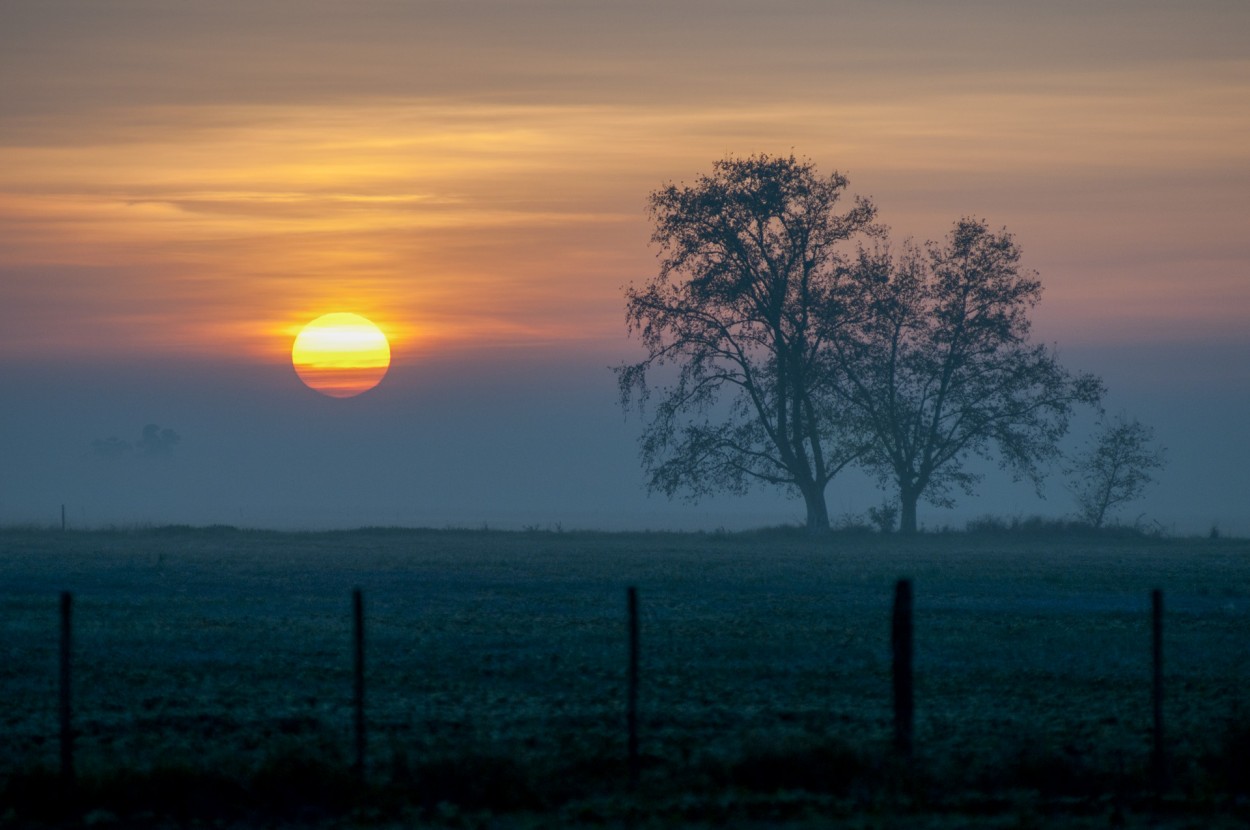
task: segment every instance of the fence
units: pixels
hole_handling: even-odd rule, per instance
[[[915,751],[915,705],[913,584],[910,579],[900,579],[895,586],[891,625],[892,683],[894,748],[899,757],[910,761]],[[639,697],[641,683],[639,593],[633,585],[626,590],[627,644],[627,689],[625,705],[625,740],[629,788],[637,788],[640,770]],[[65,788],[75,787],[75,763],[73,713],[72,593],[64,592],[60,596],[59,710],[60,775]],[[1167,760],[1164,729],[1163,624],[1164,608],[1162,590],[1156,589],[1151,593],[1152,741],[1151,773],[1156,793],[1162,793],[1167,785]],[[368,722],[366,716],[366,623],[363,592],[358,588],[352,591],[353,715],[353,772],[363,780],[366,768]]]

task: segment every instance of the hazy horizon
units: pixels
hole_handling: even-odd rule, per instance
[[[116,369],[57,365],[64,387],[42,385],[40,367],[5,373],[5,384],[27,389],[21,400],[8,402],[1,425],[11,465],[0,500],[0,524],[58,522],[62,502],[72,527],[181,523],[288,529],[327,529],[379,525],[630,530],[734,530],[803,522],[802,501],[767,489],[743,498],[721,496],[693,505],[646,493],[635,444],[640,422],[635,412],[621,411],[606,354],[554,364],[547,349],[514,350],[490,364],[445,361],[394,367],[379,387],[354,399],[330,399],[303,387],[290,366],[137,365]],[[1250,386],[1202,396],[1202,378],[1185,377],[1187,366],[1211,362],[1212,352],[1170,350],[1169,388],[1186,390],[1193,407],[1176,407],[1169,392],[1152,388],[1153,373],[1132,374],[1124,363],[1142,355],[1138,348],[1123,354],[1060,349],[1067,366],[1101,372],[1112,387],[1105,406],[1111,415],[1122,411],[1152,424],[1170,459],[1156,486],[1114,518],[1177,534],[1207,533],[1213,525],[1228,535],[1250,535],[1250,517],[1240,503],[1247,469],[1245,454],[1222,444],[1223,436],[1236,435],[1250,406]],[[954,510],[921,505],[921,525],[957,527],[982,515],[1065,517],[1075,509],[1058,469],[1051,472],[1044,500],[993,467],[974,465],[988,474],[978,497],[960,498]],[[863,474],[848,472],[833,480],[826,495],[835,524],[884,502],[887,494]],[[106,457],[91,445],[114,437],[135,445],[148,422],[176,431],[181,439],[166,455]],[[1072,448],[1093,421],[1089,412],[1077,419],[1065,447]],[[1250,348],[1239,353],[1250,364]]]

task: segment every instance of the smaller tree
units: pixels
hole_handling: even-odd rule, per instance
[[[1020,249],[1008,231],[991,231],[982,220],[959,219],[944,241],[893,249],[880,238],[874,248],[862,248],[843,274],[850,286],[845,305],[828,307],[836,313],[831,341],[837,350],[844,427],[865,436],[869,445],[858,462],[898,493],[900,533],[917,533],[917,504],[922,498],[936,505],[950,506],[954,488],[970,494],[981,476],[966,469],[969,459],[997,457],[1003,467],[1040,485],[1043,465],[1059,455],[1058,442],[1066,432],[1075,405],[1098,403],[1103,383],[1091,374],[1072,374],[1061,366],[1051,348],[1030,342],[1030,312],[1040,299],[1041,284],[1035,273],[1020,269]]]
[[[1100,430],[1091,437],[1083,450],[1072,459],[1065,471],[1071,478],[1069,488],[1077,502],[1079,518],[1096,528],[1101,527],[1110,512],[1117,507],[1137,499],[1154,479],[1151,474],[1165,466],[1165,449],[1154,447],[1153,430],[1135,419],[1129,420],[1122,415],[1111,422],[1103,424]]]

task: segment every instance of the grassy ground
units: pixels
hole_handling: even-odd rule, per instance
[[[151,824],[205,816],[224,826],[276,821],[379,826],[416,820],[454,826],[827,826],[832,817],[846,827],[1104,827],[1114,818],[1180,827],[1241,826],[1249,815],[1250,541],[1122,536],[951,534],[910,539],[846,533],[818,542],[783,532],[719,535],[370,530],[307,534],[157,527],[111,533],[0,529],[0,701],[0,824],[87,816],[93,823]],[[913,578],[916,595],[917,758],[905,766],[890,755],[889,603],[897,577]],[[80,792],[70,805],[56,783],[57,592],[75,592],[75,704]],[[1148,785],[1151,725],[1149,591],[1165,590],[1169,794],[1157,802]],[[638,585],[642,609],[642,777],[636,794],[624,788],[625,586]],[[364,785],[349,775],[351,709],[350,590],[364,589],[368,624],[369,770]]]

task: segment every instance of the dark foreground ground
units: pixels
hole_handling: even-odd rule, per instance
[[[819,542],[784,532],[720,535],[374,530],[309,534],[178,528],[94,532],[0,531],[0,826],[649,827],[1245,827],[1250,818],[1250,541],[1124,536],[956,534],[907,539],[844,533]],[[891,753],[890,601],[898,577],[914,579],[916,602],[917,737],[915,759],[907,764]],[[58,593],[74,591],[74,670],[77,789],[67,794],[58,778],[57,703]],[[1150,590],[1165,590],[1167,789],[1160,798],[1151,785]],[[367,625],[368,764],[363,781],[352,774],[351,591],[364,591]],[[629,584],[641,597],[640,782],[630,791],[625,758],[626,603]]]

